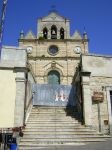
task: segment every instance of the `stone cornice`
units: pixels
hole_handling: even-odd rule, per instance
[[[38,43],[45,42],[58,42],[56,43],[61,42],[89,42],[89,39],[62,39],[64,40],[60,39],[18,39],[19,42],[40,42]]]
[[[30,56],[29,58],[28,56],[28,60],[65,60],[65,61],[73,59],[71,60],[80,60],[80,57],[79,56],[71,57],[36,57]]]

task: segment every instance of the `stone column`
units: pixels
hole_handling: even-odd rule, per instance
[[[48,28],[48,39],[51,39],[51,28]]]
[[[60,30],[58,28],[57,33],[57,39],[60,39]]]
[[[24,122],[24,110],[25,96],[25,79],[26,81],[25,76],[25,72],[17,72],[16,79],[16,94],[15,107],[15,111],[14,126],[16,127],[23,126]]]
[[[83,113],[85,124],[85,125],[90,126],[92,126],[92,101],[91,97],[90,84],[90,74],[92,73],[88,72],[83,72],[82,75],[82,83],[83,97]]]

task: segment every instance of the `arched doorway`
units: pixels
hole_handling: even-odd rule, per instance
[[[53,70],[49,72],[48,75],[48,84],[60,84],[60,75],[58,71],[54,70]]]

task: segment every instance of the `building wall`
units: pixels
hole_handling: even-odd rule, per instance
[[[0,70],[0,128],[6,128],[13,127],[14,125],[14,116],[15,104],[16,88],[16,83],[15,81],[16,73],[13,72],[13,70]]]
[[[110,57],[94,55],[89,55],[87,56],[82,56],[82,71],[85,72],[89,72],[91,73],[89,79],[90,96],[91,96],[92,105],[91,110],[92,108],[92,116],[91,114],[92,125],[98,128],[99,128],[99,121],[101,121],[101,130],[106,133],[109,127],[109,118],[108,101],[106,87],[112,86],[112,71],[111,69],[112,59],[111,55]],[[100,108],[100,112],[99,116],[101,120],[99,120],[98,115],[98,103],[93,101],[92,102],[92,97],[94,94],[94,92],[101,92],[105,95],[104,96],[103,102],[100,102],[99,104]],[[107,122],[108,122],[108,125],[104,123]]]
[[[26,51],[27,50],[14,47],[10,47],[6,46],[8,47],[3,47],[2,50],[0,64],[0,128],[6,128],[23,126],[24,122],[24,112],[25,94],[25,87],[27,68],[26,70],[27,59],[26,55]]]
[[[109,121],[108,106],[108,102],[107,95],[106,91],[104,87],[111,86],[112,86],[112,76],[111,78],[105,77],[91,77],[90,82],[91,96],[93,95],[94,91],[99,92],[103,92],[104,96],[104,98],[103,102],[99,103],[100,107],[100,113],[102,130],[105,130],[106,126],[105,124],[105,120],[108,120]],[[92,102],[92,118],[94,126],[97,126],[97,128],[99,123],[98,114],[98,104],[96,102]]]

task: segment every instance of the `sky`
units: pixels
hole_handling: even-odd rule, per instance
[[[25,34],[30,30],[36,35],[37,31],[37,19],[48,15],[52,5],[55,5],[57,10],[60,15],[70,19],[71,23],[71,25],[70,23],[71,29],[70,33],[72,36],[75,31],[76,30],[80,30],[79,31],[82,35],[84,31],[84,26],[88,35],[89,41],[89,49],[90,53],[112,55],[112,0],[8,0],[5,22],[4,30],[3,45],[12,46],[18,46],[18,40],[20,31],[23,30]],[[0,14],[1,16],[2,1],[4,0],[0,0]]]

